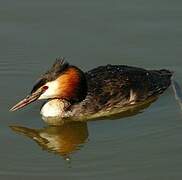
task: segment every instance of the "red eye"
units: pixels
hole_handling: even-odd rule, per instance
[[[46,90],[48,89],[48,86],[44,86],[43,89]]]

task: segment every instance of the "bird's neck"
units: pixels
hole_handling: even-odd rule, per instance
[[[83,71],[82,71],[78,68],[74,66],[70,66],[57,80],[59,82],[60,86],[59,90],[60,92],[60,97],[69,101],[71,104],[80,102],[80,101],[84,100],[87,94],[87,80]]]

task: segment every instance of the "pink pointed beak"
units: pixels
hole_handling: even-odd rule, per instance
[[[38,90],[30,95],[29,95],[25,98],[19,102],[14,106],[9,110],[11,111],[15,111],[24,107],[33,102],[37,100],[45,90],[45,89],[42,88]]]

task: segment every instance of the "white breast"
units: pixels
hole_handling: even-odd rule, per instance
[[[64,109],[64,104],[61,100],[57,99],[54,99],[49,101],[42,107],[41,112],[40,112],[43,117],[61,117],[63,113]]]

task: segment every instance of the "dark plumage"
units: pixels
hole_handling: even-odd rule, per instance
[[[172,72],[164,69],[162,70],[147,70],[140,68],[121,65],[112,65],[100,66],[85,73],[75,66],[70,65],[64,61],[64,57],[57,60],[53,65],[38,81],[33,88],[30,95],[28,96],[11,108],[11,112],[17,110],[25,106],[38,99],[48,99],[47,103],[42,107],[41,112],[42,115],[48,117],[53,117],[58,116],[62,118],[88,119],[111,115],[125,111],[133,105],[137,106],[156,98],[168,88],[171,83]]]
[[[105,66],[101,66],[91,70],[85,73],[87,80],[88,86],[88,90],[87,94],[86,99],[78,104],[72,106],[72,110],[73,116],[77,116],[98,113],[96,112],[103,111],[108,111],[114,108],[121,108],[128,105],[133,104],[144,101],[151,97],[157,96],[164,92],[164,90],[168,88],[171,83],[171,79],[172,73],[167,70],[146,70],[141,68],[133,67],[122,65],[109,65]]]
[[[49,70],[39,78],[37,82],[34,86],[31,92],[32,93],[36,91],[38,89],[43,85],[48,82],[52,81],[59,77],[62,73],[66,71],[66,70],[69,66],[69,63],[65,62],[63,57],[62,57],[58,59],[57,58],[55,62]]]
[[[108,65],[106,66],[101,66],[85,73],[87,78],[88,86],[88,93],[92,96],[99,96],[104,97],[104,100],[100,99],[101,103],[104,102],[108,102],[109,99],[118,95],[123,99],[124,98],[129,98],[130,94],[130,90],[134,90],[132,91],[137,94],[136,100],[139,101],[143,100],[153,95],[157,95],[163,92],[170,84],[170,78],[172,75],[171,71],[165,70],[146,70],[141,68],[125,66],[123,65]]]

